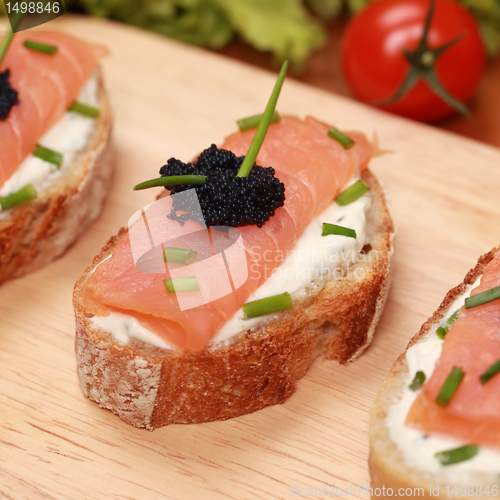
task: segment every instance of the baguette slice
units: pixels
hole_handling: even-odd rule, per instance
[[[372,491],[379,487],[382,493],[391,487],[395,495],[400,488],[418,488],[421,493],[414,493],[414,497],[429,498],[455,496],[468,499],[477,498],[478,492],[462,494],[457,490],[457,495],[452,495],[452,489],[460,483],[450,481],[445,466],[438,474],[434,471],[417,469],[409,464],[397,444],[391,437],[387,421],[387,417],[391,407],[400,401],[408,384],[409,371],[406,354],[409,348],[431,335],[435,335],[435,330],[443,321],[455,300],[464,294],[468,285],[472,285],[483,273],[486,266],[500,248],[496,248],[479,258],[477,265],[466,275],[462,283],[448,292],[440,306],[423,325],[420,330],[411,340],[406,350],[397,360],[378,394],[371,412],[369,431],[370,439],[370,454],[369,463]],[[489,494],[482,493],[489,498],[500,498],[498,473],[490,474],[483,472],[471,472],[468,476],[462,475],[462,484],[468,486],[480,486],[483,492],[489,486]],[[379,494],[379,498],[390,498],[389,494]]]
[[[387,296],[394,229],[381,186],[368,170],[361,176],[371,187],[372,204],[368,217],[367,243],[359,261],[348,269],[342,278],[330,281],[318,295],[306,297],[291,310],[279,313],[278,318],[261,324],[250,333],[241,334],[229,341],[209,346],[199,353],[162,349],[134,340],[125,345],[117,342],[110,333],[93,326],[80,296],[92,270],[111,253],[116,243],[126,233],[125,229],[110,240],[76,284],[74,294],[74,305],[76,320],[76,353],[78,372],[83,393],[102,407],[112,411],[129,424],[151,430],[172,423],[199,423],[236,417],[282,402],[295,391],[296,384],[319,354],[347,363],[357,358],[370,343]]]
[[[63,254],[99,215],[108,191],[112,173],[111,150],[111,112],[108,94],[103,82],[101,73],[98,69],[98,93],[100,114],[96,121],[93,132],[84,150],[77,154],[71,165],[62,174],[51,187],[41,193],[37,199],[0,213],[4,216],[0,218],[0,283],[32,272],[46,265]]]

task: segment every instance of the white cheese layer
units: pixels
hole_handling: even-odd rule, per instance
[[[275,269],[271,277],[264,282],[251,296],[248,301],[260,299],[288,291],[294,299],[299,299],[312,292],[318,293],[329,279],[341,277],[345,268],[358,260],[361,250],[366,242],[366,215],[371,203],[371,196],[367,194],[350,204],[341,208],[334,202],[310,223],[303,234],[298,240],[295,247],[280,266]],[[118,342],[126,343],[132,338],[165,348],[167,344],[153,333],[140,325],[135,319],[129,316],[112,312],[109,316],[103,317],[94,316],[91,320],[93,324],[111,333]],[[257,326],[260,322],[272,319],[273,315],[244,320],[241,307],[235,314],[221,329],[210,342],[215,343],[227,340]],[[357,238],[335,235],[321,236],[323,221],[344,226],[355,230]]]
[[[19,190],[28,184],[32,183],[39,194],[51,186],[62,173],[66,169],[70,166],[76,154],[84,148],[88,142],[95,125],[95,119],[83,116],[73,112],[66,112],[62,118],[40,139],[39,144],[63,155],[63,163],[59,169],[53,164],[30,155],[22,162],[18,169],[6,182],[0,192],[0,196],[6,196]],[[82,88],[77,100],[82,103],[94,107],[98,107],[98,83],[97,76],[93,75]]]
[[[421,432],[405,425],[405,421],[411,407],[419,392],[408,388],[418,371],[424,372],[427,380],[431,377],[435,366],[441,354],[443,342],[436,334],[436,330],[441,325],[435,325],[424,338],[408,349],[406,356],[409,372],[404,382],[405,388],[403,397],[389,409],[386,422],[391,438],[402,453],[407,464],[425,473],[438,474],[450,484],[471,484],[471,474],[475,472],[492,473],[500,474],[500,452],[482,447],[476,456],[466,461],[446,466],[442,466],[435,457],[435,453],[452,449],[468,444],[462,441],[441,435],[426,436]],[[441,324],[444,324],[449,317],[463,306],[466,298],[470,296],[471,292],[481,282],[479,277],[474,284],[468,286],[464,294],[456,299],[449,309]]]

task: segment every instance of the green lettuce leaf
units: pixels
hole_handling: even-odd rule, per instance
[[[211,0],[220,10],[224,12],[238,35],[244,40],[260,51],[271,51],[278,60],[290,59],[297,66],[304,64],[311,52],[325,43],[326,35],[324,28],[309,16],[301,0],[282,0],[278,1],[262,0]]]
[[[307,6],[316,14],[325,20],[331,20],[336,18],[343,9],[343,0],[306,0]]]

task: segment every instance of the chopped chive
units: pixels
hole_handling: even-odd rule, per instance
[[[257,128],[263,118],[263,114],[258,114],[237,120],[237,124],[241,132],[255,128]],[[270,123],[275,123],[280,121],[280,117],[277,111],[274,111],[271,118]]]
[[[337,129],[333,127],[328,130],[328,136],[332,138],[338,142],[342,145],[344,149],[351,149],[355,144],[355,142]]]
[[[10,25],[5,34],[0,45],[0,65],[7,52],[16,30],[23,16],[22,12],[17,12],[10,20]]]
[[[287,292],[284,293],[253,301],[247,303],[242,306],[244,314],[244,319],[258,317],[293,308],[293,303],[291,295]]]
[[[68,111],[77,113],[84,116],[92,118],[96,118],[98,117],[100,112],[99,110],[95,108],[79,102],[75,101],[68,109]]]
[[[285,61],[282,66],[276,83],[261,120],[260,121],[251,144],[237,174],[237,177],[248,177],[252,169],[265,137],[273,115],[276,105],[286,73],[288,66],[288,61]]]
[[[441,389],[436,399],[437,404],[442,407],[446,407],[449,403],[459,386],[465,374],[460,367],[454,367],[448,376]]]
[[[336,197],[335,202],[340,206],[345,206],[357,200],[363,195],[370,190],[370,186],[363,181],[359,180],[353,184],[346,189]]]
[[[480,380],[481,384],[485,384],[492,378],[499,373],[500,373],[500,360],[496,362],[491,366],[480,376]]]
[[[6,210],[18,205],[25,203],[34,199],[37,197],[37,192],[32,184],[28,184],[19,190],[4,197],[0,197],[0,205],[2,210]]]
[[[436,453],[435,456],[441,465],[445,466],[450,465],[468,460],[474,457],[479,451],[479,447],[472,445],[466,445],[461,447],[449,450]]]
[[[417,371],[413,380],[409,386],[409,388],[413,391],[417,391],[424,383],[426,379],[426,374],[422,371]]]
[[[44,44],[27,40],[24,42],[24,46],[29,49],[37,51],[51,55],[53,55],[57,52],[58,48],[56,46]]]
[[[170,185],[184,185],[182,184],[191,185],[204,185],[206,180],[207,176],[199,175],[181,175],[179,176],[170,176],[153,179],[146,181],[134,186],[133,190],[140,190],[149,188],[154,187]]]
[[[468,309],[488,303],[496,300],[500,298],[500,286],[499,286],[483,292],[482,292],[467,298],[465,301],[465,308]]]
[[[163,257],[165,262],[172,263],[176,263],[186,265],[191,263],[195,260],[197,256],[197,252],[189,249],[186,249],[171,247],[164,248]]]
[[[447,320],[447,321],[436,330],[436,334],[440,339],[444,339],[445,336],[451,327],[458,317],[460,310],[456,310]]]
[[[198,291],[199,289],[196,277],[192,276],[188,277],[182,277],[164,280],[165,287],[168,293],[178,293],[194,291]]]
[[[350,237],[356,239],[357,236],[355,230],[341,226],[333,224],[327,223],[323,223],[322,228],[322,236],[331,235],[340,235]]]
[[[37,145],[33,153],[32,152],[33,156],[37,157],[45,161],[53,164],[60,168],[62,164],[63,160],[63,155],[57,152],[43,146]]]

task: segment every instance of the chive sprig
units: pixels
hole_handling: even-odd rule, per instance
[[[197,280],[195,276],[189,276],[187,277],[183,277],[175,278],[164,280],[164,284],[167,291],[167,293],[181,293],[194,291],[198,291],[199,289]]]
[[[435,456],[441,465],[445,466],[454,464],[468,460],[474,457],[479,452],[479,447],[472,445],[467,445],[457,448],[436,453]]]
[[[424,383],[425,383],[426,377],[425,373],[422,371],[417,371],[413,380],[409,386],[409,390],[416,391],[421,388]]]
[[[248,177],[252,169],[265,137],[270,124],[286,74],[288,66],[288,61],[285,61],[282,66],[276,83],[262,117],[260,121],[253,139],[237,174],[236,177]]]
[[[442,407],[446,407],[449,403],[460,385],[466,373],[459,367],[453,367],[452,371],[451,371],[440,390],[440,391],[436,399],[437,404]]]
[[[340,206],[345,206],[350,204],[358,199],[370,190],[370,186],[363,181],[359,180],[347,188],[336,197],[335,202]]]
[[[32,154],[36,157],[53,164],[60,168],[62,165],[63,160],[63,156],[61,153],[57,152],[45,147],[38,144]]]
[[[204,185],[206,181],[207,176],[199,175],[181,175],[179,176],[170,176],[157,178],[145,181],[133,187],[134,190],[140,190],[155,187],[170,185]]]
[[[85,104],[75,101],[68,109],[68,111],[77,113],[83,116],[91,118],[97,118],[101,112],[95,108]]]
[[[164,262],[171,263],[175,263],[180,264],[187,265],[191,263],[195,260],[197,256],[197,252],[193,250],[180,248],[170,247],[165,247],[163,253]]]
[[[500,286],[498,286],[489,290],[479,293],[467,298],[465,301],[465,308],[468,309],[482,305],[500,299]]]
[[[340,143],[343,147],[345,149],[350,149],[355,146],[355,142],[350,138],[334,127],[331,127],[328,131],[328,136],[333,139]]]
[[[480,380],[481,384],[485,384],[500,372],[500,360],[499,360],[492,365],[480,376]]]
[[[327,223],[323,223],[322,228],[322,236],[333,235],[338,235],[350,237],[356,239],[357,235],[356,236],[356,231],[350,228],[345,227],[338,225]]]
[[[291,295],[287,292],[284,293],[253,301],[247,303],[242,306],[244,314],[244,319],[254,318],[293,308],[293,301]]]
[[[18,26],[23,16],[23,12],[17,12],[10,20],[10,25],[5,34],[5,35],[0,44],[0,64],[1,64],[7,52],[14,35],[14,33]]]
[[[29,49],[40,52],[50,55],[53,55],[57,53],[58,48],[55,46],[36,42],[28,40],[24,41],[24,46]]]
[[[457,310],[448,318],[444,324],[443,324],[436,330],[436,334],[439,338],[443,340],[449,330],[458,317],[460,310]]]
[[[3,197],[0,197],[0,205],[2,210],[6,210],[21,204],[31,201],[37,197],[37,192],[35,188],[32,184],[27,184],[27,185],[15,192]]]
[[[237,124],[240,131],[242,132],[253,129],[258,127],[264,115],[262,113],[255,115],[251,116],[237,120]],[[271,118],[270,123],[276,123],[280,121],[280,117],[278,112],[274,111]]]

